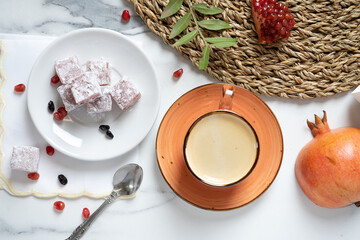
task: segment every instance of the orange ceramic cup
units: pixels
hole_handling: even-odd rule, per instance
[[[231,85],[223,85],[222,90],[222,95],[219,102],[219,109],[211,111],[201,116],[192,124],[187,133],[184,142],[184,157],[187,165],[191,173],[201,181],[212,186],[219,187],[224,187],[232,185],[246,178],[252,171],[256,165],[259,149],[258,139],[256,133],[251,125],[245,119],[235,112],[231,111],[235,91],[235,87]]]
[[[280,126],[275,116],[269,107],[258,97],[254,94],[237,86],[233,86],[236,92],[232,97],[231,104],[232,102],[231,111],[243,117],[252,127],[256,133],[259,145],[259,151],[256,164],[250,174],[235,184],[232,184],[225,187],[220,187],[207,184],[202,181],[192,173],[186,163],[184,155],[184,140],[189,130],[196,120],[210,112],[219,110],[219,102],[221,102],[222,93],[226,84],[220,83],[214,83],[197,87],[184,94],[173,103],[164,116],[160,124],[156,141],[156,151],[159,168],[165,180],[176,194],[186,201],[194,205],[205,209],[214,210],[227,210],[237,208],[245,205],[255,200],[270,187],[276,177],[281,165],[283,153],[283,140]],[[228,97],[223,99],[227,101]]]

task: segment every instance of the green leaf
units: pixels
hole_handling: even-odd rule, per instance
[[[211,46],[214,46],[218,48],[224,48],[233,46],[237,44],[237,42],[229,42],[225,43],[226,42],[222,43],[219,43],[211,44]]]
[[[213,15],[222,13],[223,11],[222,9],[212,6],[209,7],[209,9],[205,3],[199,3],[201,4],[196,4],[193,6],[196,11],[205,15]]]
[[[227,23],[221,20],[215,19],[211,19],[209,20],[203,20],[198,22],[198,23],[200,26],[209,30],[219,30],[228,29],[232,27]]]
[[[200,70],[204,70],[206,69],[208,65],[209,59],[210,46],[208,45],[206,45],[202,52],[202,57],[199,61],[199,68]]]
[[[206,41],[212,43],[212,46],[214,46],[218,48],[223,48],[233,46],[237,44],[238,38],[219,37],[218,37],[213,37],[209,38],[205,38]]]
[[[211,43],[215,43],[230,42],[237,42],[238,40],[238,38],[221,37],[220,37],[209,37],[205,38],[205,40]]]
[[[198,30],[193,30],[195,31],[192,31],[188,33],[182,37],[174,44],[171,46],[176,47],[182,45],[186,43],[187,43],[192,40],[197,36],[198,32]]]
[[[168,4],[163,11],[161,15],[161,19],[163,19],[172,15],[179,11],[183,3],[183,0],[170,0]]]
[[[174,26],[170,34],[169,39],[171,39],[175,37],[180,34],[183,30],[187,28],[189,24],[191,19],[191,15],[190,13],[186,13],[183,17],[178,20],[178,21]]]

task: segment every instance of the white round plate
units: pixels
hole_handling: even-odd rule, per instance
[[[49,144],[59,151],[67,155],[81,160],[96,161],[115,158],[131,150],[143,140],[150,130],[154,123],[158,112],[160,101],[159,84],[154,70],[151,63],[141,50],[126,37],[117,32],[105,29],[92,28],[73,31],[55,40],[41,53],[34,65],[29,78],[27,93],[28,107],[30,114],[36,128]],[[99,114],[94,116],[87,114],[85,105],[71,112],[63,121],[59,122],[53,119],[53,114],[48,111],[47,105],[50,100],[54,101],[56,109],[63,105],[59,95],[56,89],[60,84],[54,85],[50,83],[50,79],[55,75],[54,65],[56,60],[62,59],[77,55],[82,65],[88,60],[94,60],[102,58],[111,64],[113,78],[118,79],[121,75],[127,77],[141,93],[141,99],[127,111],[121,111],[114,101],[112,111],[104,114]],[[109,139],[99,129],[99,124],[108,124],[113,135],[114,139]]]

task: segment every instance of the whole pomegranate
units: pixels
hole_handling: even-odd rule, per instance
[[[325,110],[323,119],[315,115],[315,124],[307,121],[308,126],[312,133],[314,139],[304,146],[297,157],[295,167],[295,172],[298,183],[306,195],[316,204],[323,207],[332,208],[340,208],[355,203],[356,206],[360,207],[360,129],[352,127],[347,127],[330,130]]]

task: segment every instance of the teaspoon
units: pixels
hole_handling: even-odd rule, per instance
[[[127,164],[116,171],[113,177],[113,190],[109,196],[105,200],[102,205],[81,224],[76,228],[69,238],[65,240],[75,240],[79,239],[85,232],[89,227],[94,220],[104,209],[107,206],[119,197],[124,196],[130,196],[134,195],[140,186],[142,181],[143,175],[143,170],[139,165],[135,164]]]

